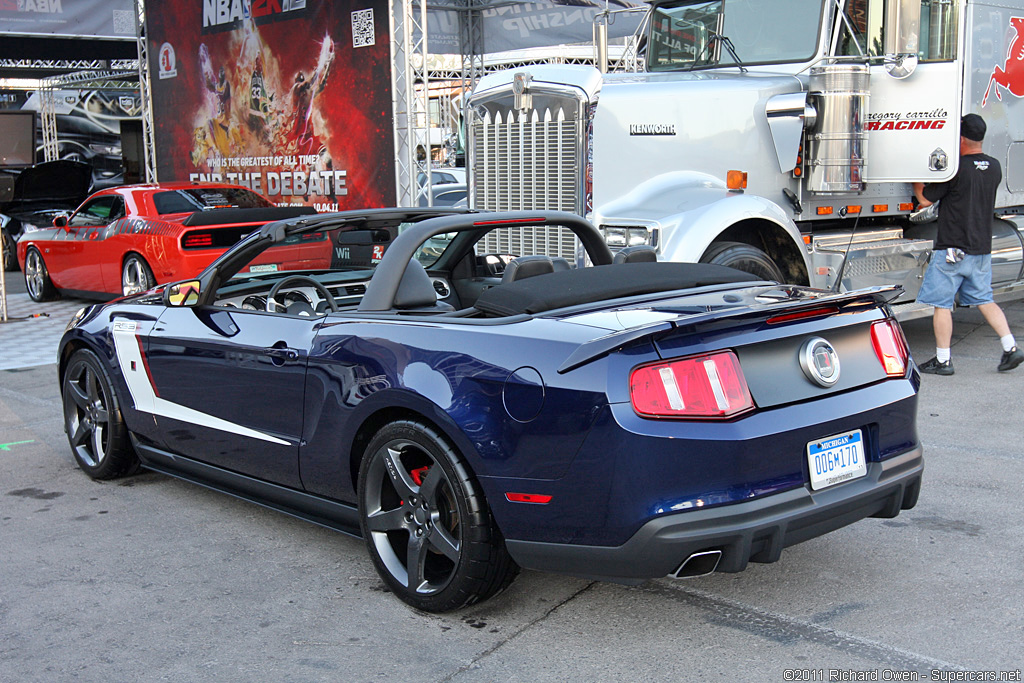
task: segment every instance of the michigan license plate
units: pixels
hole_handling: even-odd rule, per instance
[[[811,490],[818,490],[866,475],[867,471],[865,454],[861,430],[856,430],[809,443],[807,447],[807,453],[810,475]]]

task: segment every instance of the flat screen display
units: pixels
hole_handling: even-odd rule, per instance
[[[35,152],[36,142],[35,130],[36,126],[36,115],[34,111],[0,111],[0,166],[32,166],[35,162],[36,156]]]

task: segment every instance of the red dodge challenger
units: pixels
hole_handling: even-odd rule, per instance
[[[90,196],[71,216],[57,216],[53,227],[24,233],[18,242],[17,253],[31,299],[41,302],[65,293],[91,298],[108,299],[139,292],[167,282],[186,279],[200,273],[210,262],[245,235],[270,221],[315,213],[313,207],[278,207],[245,187],[216,183],[179,182],[126,186],[101,190]]]

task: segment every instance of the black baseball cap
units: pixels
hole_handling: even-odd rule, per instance
[[[986,124],[982,117],[973,113],[962,116],[961,123],[961,136],[976,142],[980,142],[984,140],[987,128]]]

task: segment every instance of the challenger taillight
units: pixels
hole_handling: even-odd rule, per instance
[[[630,393],[633,406],[639,415],[652,417],[715,419],[729,418],[753,409],[754,404],[737,357],[732,351],[723,351],[637,367],[632,373],[630,379]]]
[[[906,372],[909,356],[906,342],[901,329],[895,320],[884,320],[873,324],[871,328],[871,337],[874,350],[887,375],[895,377],[903,377]]]
[[[183,248],[188,249],[204,248],[214,246],[214,238],[212,232],[190,232],[183,237],[182,244]]]

